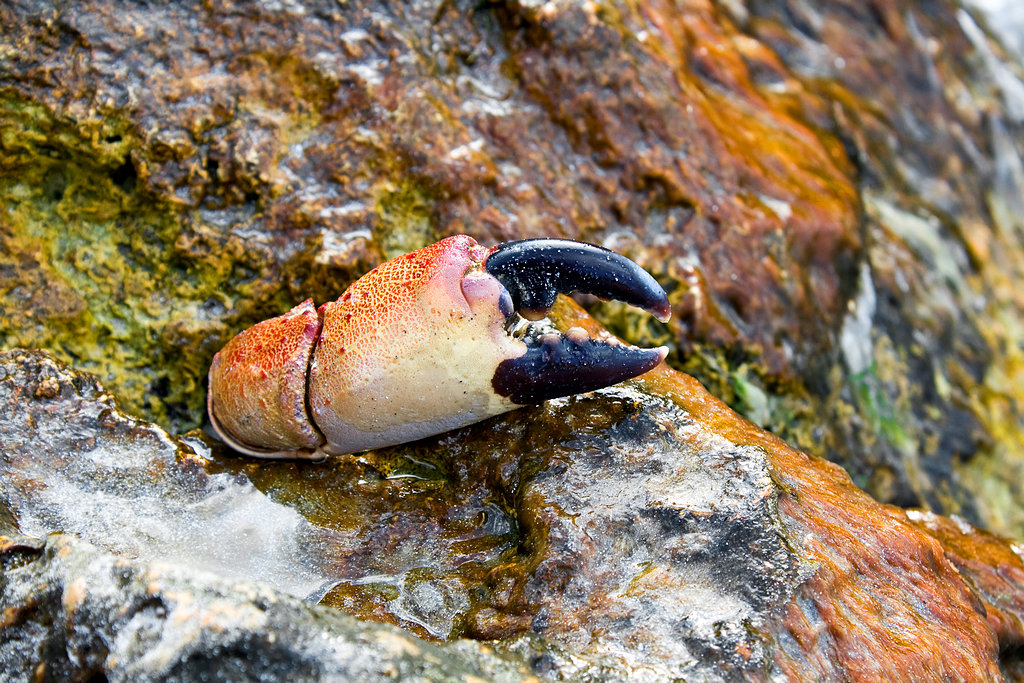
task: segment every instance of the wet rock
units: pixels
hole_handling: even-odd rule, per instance
[[[217,661],[223,676],[241,678],[253,667],[295,666],[315,677],[369,658],[383,667],[440,667],[449,677],[467,669],[512,676],[528,672],[550,678],[630,679],[845,678],[994,680],[1020,667],[1015,654],[1024,642],[1024,567],[1018,547],[943,517],[880,505],[855,487],[840,468],[799,452],[735,414],[688,376],[663,368],[622,386],[544,404],[420,442],[319,463],[264,462],[231,457],[197,435],[178,440],[121,413],[97,382],[37,353],[9,352],[0,361],[0,425],[5,506],[16,533],[72,532],[40,543],[19,537],[6,545],[1,606],[7,615],[0,652],[57,671],[161,676],[180,665],[192,673]],[[307,620],[335,622],[339,610],[363,618],[363,627],[339,620],[357,642],[343,659],[307,649]],[[167,658],[135,662],[122,631],[127,623],[144,643],[172,644]],[[560,324],[599,330],[579,309],[563,303],[555,308]],[[212,590],[216,598],[184,631],[166,614],[205,604]],[[404,664],[373,649],[383,638],[386,647],[418,648]],[[160,596],[166,619],[155,619],[139,586]],[[402,626],[413,635],[397,636],[365,620]],[[67,607],[94,595],[103,603],[83,611]],[[176,532],[189,541],[185,550],[167,543]],[[199,544],[197,529],[212,535],[213,543]],[[486,639],[500,659],[475,644]],[[110,584],[115,569],[130,578]],[[284,606],[270,620],[267,604]],[[298,608],[302,596],[320,606]],[[46,601],[34,596],[49,585]]]
[[[42,540],[0,535],[0,602],[4,609],[0,629],[0,662],[3,680],[89,680],[96,677],[111,681],[273,681],[379,681],[400,679],[416,681],[523,680],[526,672],[469,643],[450,652],[389,627],[369,625],[333,610],[317,609],[259,583],[235,581],[179,565],[130,561],[69,535],[56,534]]]
[[[622,414],[604,403],[599,410],[582,408],[592,398],[576,398],[588,424],[604,425],[595,434],[565,410],[516,451],[538,453],[554,440],[556,478],[544,470],[521,486],[527,507],[519,512],[520,521],[546,537],[526,545],[520,573],[499,565],[492,574],[492,610],[479,613],[477,625],[484,633],[532,631],[574,651],[583,650],[606,665],[617,660],[664,679],[673,676],[781,676],[795,679],[936,680],[952,678],[999,680],[1001,651],[1007,668],[1014,666],[1019,633],[997,625],[1020,617],[1022,559],[1008,542],[989,537],[983,553],[970,552],[926,531],[902,510],[880,505],[855,487],[840,468],[799,452],[733,413],[689,377],[661,367],[638,382],[643,396]],[[977,557],[972,575],[1003,576],[1002,593],[993,600],[959,572],[963,557]],[[545,662],[556,671],[573,671],[572,660],[553,655]],[[615,481],[618,471],[630,471],[629,483]],[[613,570],[603,560],[618,553]],[[578,317],[565,324],[588,325]]]
[[[36,674],[65,679],[101,674],[112,680],[193,680],[207,675],[226,680],[293,678],[299,680],[412,678],[464,680],[464,676],[521,680],[521,669],[470,643],[456,644],[448,655],[412,635],[351,620],[330,607],[309,608],[342,578],[360,585],[399,584],[388,606],[394,622],[417,625],[435,638],[451,636],[457,616],[467,609],[466,590],[456,577],[408,576],[401,557],[380,557],[386,569],[372,563],[379,518],[368,514],[373,500],[355,511],[362,525],[347,535],[306,520],[295,508],[279,503],[257,490],[245,475],[213,471],[202,435],[173,439],[159,428],[125,415],[95,378],[69,370],[47,354],[15,351],[0,353],[0,498],[6,534],[29,534],[41,540],[9,535],[0,548],[0,608],[3,612],[0,658],[5,675]],[[402,550],[417,569],[432,561],[423,547],[431,550],[435,565],[443,565],[446,548],[426,537]],[[388,497],[365,492],[364,496],[388,503],[388,517],[402,513]],[[471,541],[472,533],[452,534],[452,543]],[[316,488],[303,502],[314,503],[325,491]],[[344,516],[334,513],[332,526],[343,529]],[[402,520],[408,529],[421,530],[414,522]]]
[[[65,7],[41,0],[0,4],[0,345],[44,347],[99,377],[129,410],[124,414],[96,380],[32,353],[4,359],[0,526],[32,535],[65,530],[142,569],[156,563],[197,568],[406,628],[424,639],[490,638],[541,674],[567,677],[766,676],[991,678],[1019,671],[1017,546],[969,529],[972,522],[1018,536],[1024,533],[1021,251],[1024,180],[1021,70],[975,15],[949,0],[920,4],[777,0],[674,4],[489,3],[231,2],[214,6],[90,0]],[[720,397],[805,450],[844,462],[858,484],[884,502],[961,514],[963,521],[879,506],[835,469],[750,426],[685,376],[661,372],[639,383],[510,415],[436,439],[316,465],[240,461],[200,434],[170,438],[200,424],[208,359],[236,331],[308,297],[324,302],[379,261],[458,231],[488,242],[539,235],[583,238],[621,250],[650,268],[669,288],[675,317],[668,329],[600,302],[584,303],[631,343],[670,342],[673,363],[698,375]]]
[[[1022,298],[1009,281],[1020,280],[1022,168],[1021,94],[1024,90],[1020,64],[983,29],[983,16],[955,2],[936,2],[927,9],[913,3],[874,5],[841,0],[812,6],[799,2],[760,0],[748,5],[744,27],[804,88],[802,109],[808,120],[839,137],[856,169],[855,177],[863,210],[861,225],[865,248],[842,325],[836,331],[831,359],[804,376],[811,393],[824,398],[814,419],[815,431],[778,430],[807,450],[841,460],[858,484],[886,502],[952,512],[1019,537],[1023,530],[1015,482],[1020,479],[1021,384],[1016,353],[1004,350],[1019,345],[1020,327],[1003,319],[1020,317]],[[780,82],[776,72],[761,70],[761,92]],[[793,91],[786,86],[766,98],[791,100]]]
[[[470,633],[483,639],[537,632],[589,658],[626,670],[638,668],[668,679],[698,672],[752,672],[768,669],[771,655],[758,631],[764,627],[764,618],[787,600],[799,578],[799,563],[777,528],[776,496],[764,449],[736,445],[709,432],[668,399],[656,399],[633,390],[619,389],[549,407],[550,428],[525,439],[526,453],[551,459],[534,476],[521,479],[516,491],[517,518],[527,538],[519,556],[494,568],[487,577],[491,599],[475,613]],[[546,449],[540,441],[548,439],[555,443]]]
[[[316,592],[328,579],[319,556],[330,537],[294,511],[271,502],[247,481],[224,474],[207,475],[203,459],[195,454],[205,449],[200,440],[174,440],[158,427],[132,418],[119,411],[112,396],[90,376],[71,371],[47,355],[15,351],[0,354],[0,435],[3,457],[0,461],[0,496],[18,532],[41,537],[52,532],[64,532],[86,538],[114,553],[131,559],[169,561],[237,579],[259,578],[277,590],[301,597]]]
[[[1024,567],[1021,562],[1024,546],[1018,543],[1010,543],[987,532],[976,528],[957,517],[947,518],[928,512],[908,511],[908,517],[940,542],[947,557],[984,601],[989,623],[1001,643],[1019,643],[1024,637],[1024,602],[1018,588],[1024,584]],[[1024,670],[1024,663],[1018,658],[1008,658],[1007,666],[1013,673],[1010,678],[1019,679]]]
[[[94,378],[70,370],[45,354],[16,351],[0,354],[0,433],[4,458],[0,462],[0,505],[18,532],[40,537],[58,531],[75,534],[128,559],[174,563],[235,579],[259,579],[277,591],[317,601],[331,588],[336,599],[347,589],[358,596],[350,611],[414,627],[423,635],[445,638],[456,634],[468,605],[466,581],[455,572],[462,565],[478,567],[492,562],[513,543],[513,525],[496,501],[499,496],[477,481],[458,487],[447,485],[436,467],[418,473],[407,467],[388,480],[369,464],[342,458],[325,467],[303,468],[295,463],[261,464],[210,450],[202,434],[173,439],[160,428],[125,415]],[[388,599],[377,605],[383,591]]]

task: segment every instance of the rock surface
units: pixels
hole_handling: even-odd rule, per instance
[[[273,2],[153,5],[122,0],[86,0],[70,11],[45,0],[15,0],[0,7],[0,232],[0,344],[43,347],[100,376],[132,411],[179,432],[200,424],[204,373],[214,352],[235,332],[311,296],[322,303],[382,259],[461,231],[488,243],[517,237],[568,236],[605,244],[640,260],[668,286],[675,314],[668,329],[608,304],[590,303],[594,315],[633,342],[672,343],[671,363],[694,374],[737,409],[810,452],[842,462],[862,487],[887,502],[953,512],[1007,534],[1024,535],[1022,477],[1021,300],[1024,91],[1020,70],[973,16],[951,0],[927,3],[799,2],[489,3]]]
[[[319,463],[254,462],[209,449],[202,434],[173,440],[158,428],[124,416],[97,382],[37,353],[15,351],[0,355],[0,463],[9,532],[51,537],[44,543],[13,535],[2,549],[0,662],[61,675],[187,679],[202,672],[232,680],[293,665],[310,678],[346,675],[365,665],[369,676],[422,675],[595,679],[748,678],[887,680],[995,680],[1021,666],[1015,653],[1024,642],[1024,566],[1019,547],[932,513],[909,513],[873,502],[837,467],[794,450],[732,412],[688,376],[663,368],[625,385],[554,402],[423,442]],[[579,309],[563,304],[556,310],[562,325],[596,326]],[[343,617],[336,608],[371,621],[391,622],[441,645]]]
[[[0,361],[0,526],[4,529],[0,660],[16,677],[235,678],[292,664],[310,677],[385,676],[610,679],[1022,679],[1022,547],[974,527],[1024,537],[1023,265],[1024,89],[1020,68],[975,15],[951,0],[883,2],[770,0],[621,3],[401,3],[302,1],[144,4],[125,0],[15,0],[0,4],[0,347],[44,347],[60,357],[11,350]],[[665,368],[624,386],[528,409],[434,439],[321,464],[241,460],[196,430],[202,419],[203,379],[212,354],[237,331],[309,297],[323,303],[381,260],[460,231],[486,242],[543,235],[582,238],[628,253],[667,284],[675,317],[668,328],[607,303],[582,301],[600,321],[633,343],[671,343],[671,362],[706,383]],[[714,395],[793,442],[801,451],[740,418]],[[566,303],[557,310],[562,324],[594,324]],[[148,658],[128,640],[160,645],[161,658]]]
[[[519,681],[528,678],[525,671],[491,654],[485,647],[469,643],[446,651],[393,628],[368,625],[333,610],[318,610],[260,584],[225,579],[178,565],[141,564],[119,557],[69,535],[54,534],[42,542],[24,537],[0,537],[0,557],[5,571],[0,576],[0,603],[4,605],[0,659],[2,680],[89,680],[95,677],[111,681],[385,681]]]

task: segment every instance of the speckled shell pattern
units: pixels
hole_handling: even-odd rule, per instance
[[[506,335],[499,300],[505,289],[481,268],[488,251],[468,236],[454,236],[382,264],[353,283],[338,300],[315,309],[308,299],[287,313],[258,324],[239,334],[218,353],[211,367],[209,405],[214,423],[235,448],[254,455],[285,455],[290,451],[340,454],[401,443],[466,425],[519,406],[494,392],[491,382],[499,362],[525,354],[525,344]]]
[[[310,357],[319,335],[321,322],[311,300],[307,300],[282,315],[259,323],[238,334],[214,357],[209,374],[208,410],[222,428],[241,442],[236,448],[248,444],[262,450],[313,450],[322,443],[322,436],[310,421],[306,406],[306,377]]]

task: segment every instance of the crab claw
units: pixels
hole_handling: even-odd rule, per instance
[[[591,244],[561,239],[532,239],[501,244],[491,250],[484,262],[484,270],[495,277],[509,292],[515,311],[528,320],[538,321],[548,313],[559,293],[568,294],[574,291],[622,301],[647,310],[663,322],[669,319],[671,309],[665,292],[653,277],[633,261],[617,253]],[[667,354],[667,348],[643,349],[590,338],[580,327],[565,335],[532,325],[524,337],[528,350],[522,356],[505,360],[497,367],[493,382],[495,390],[519,404],[533,403],[601,388],[644,373],[659,364]]]
[[[548,324],[523,322],[516,313],[535,320],[547,312],[559,292],[581,291],[642,306],[664,321],[670,313],[666,295],[649,274],[627,258],[591,245],[561,240],[528,240],[486,249],[467,236],[455,236],[387,262],[360,278],[337,300],[315,309],[308,301],[281,316],[263,322],[239,334],[216,355],[210,371],[209,411],[214,429],[237,451],[261,457],[317,458],[397,444],[454,429],[527,404],[607,386],[650,370],[664,359],[668,349],[640,349],[611,340],[592,339],[579,327],[562,334]]]

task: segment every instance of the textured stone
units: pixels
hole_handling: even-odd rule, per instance
[[[261,582],[253,589],[286,605],[319,600],[318,616],[339,609],[368,620],[399,625],[423,638],[447,640],[446,674],[481,666],[553,677],[619,679],[649,677],[940,680],[994,680],[1021,667],[1015,654],[1024,642],[1024,568],[1019,547],[944,517],[880,505],[855,487],[841,468],[801,453],[736,415],[688,376],[663,368],[625,385],[558,401],[410,445],[312,463],[262,462],[228,456],[197,434],[180,440],[123,415],[96,382],[38,354],[11,352],[0,362],[0,426],[5,506],[14,531],[41,535],[62,529],[112,551],[88,550],[87,559],[63,564],[63,547],[85,548],[71,537],[56,537],[37,563],[40,543],[14,539],[5,550],[5,613],[22,614],[39,584],[62,586],[62,593],[24,618],[6,621],[3,658],[34,652],[32,662],[61,671],[161,677],[171,669],[106,654],[115,638],[68,662],[39,643],[63,642],[61,609],[85,586],[108,584],[83,568],[131,566],[132,576],[171,575],[204,603],[210,583]],[[174,619],[146,625],[152,639],[177,642],[166,662],[216,660],[224,677],[245,678],[248,666],[284,667],[292,659],[311,676],[343,666],[330,654],[324,663],[304,649],[305,616],[290,612],[272,627],[235,593],[210,607],[218,640],[199,634],[184,640]],[[80,618],[101,633],[124,628],[108,604],[134,604],[134,578],[127,588],[102,588],[105,603]],[[577,308],[562,304],[555,308],[560,324],[600,329]],[[490,641],[507,659],[493,661],[466,639]],[[218,659],[223,645],[243,662]],[[276,633],[276,644],[253,633]]]
[[[393,628],[364,624],[333,610],[318,609],[257,583],[229,580],[179,565],[138,563],[115,556],[70,535],[54,534],[44,541],[0,535],[0,603],[5,608],[0,623],[2,680],[83,680],[98,676],[110,681],[383,681],[390,680],[431,681],[520,681],[530,678],[524,670],[491,654],[486,647],[468,643],[446,651]]]
[[[808,451],[843,462],[859,484],[884,501],[954,512],[1008,533],[1024,527],[1012,481],[1020,478],[1019,311],[1020,259],[1022,80],[1006,52],[953,0],[926,3],[796,2],[499,3],[468,7],[457,3],[290,2],[151,5],[97,0],[77,3],[73,13],[45,0],[17,0],[0,7],[0,203],[0,339],[5,346],[41,346],[101,376],[130,409],[177,431],[196,426],[202,417],[202,381],[212,353],[236,332],[312,296],[320,304],[382,259],[463,231],[487,244],[516,237],[567,235],[624,250],[667,284],[676,316],[667,328],[611,305],[589,302],[594,314],[635,343],[672,343],[672,363],[697,375],[730,404]]]
[[[1021,678],[1020,548],[971,526],[1024,534],[1021,326],[1024,87],[1019,66],[958,3],[754,0],[750,2],[518,3],[229,2],[209,5],[15,0],[0,5],[0,344],[42,347],[100,377],[127,412],[92,378],[35,353],[5,355],[0,423],[4,529],[37,535],[64,529],[144,572],[157,564],[200,567],[230,581],[257,579],[284,600],[302,597],[436,639],[496,637],[513,659],[544,675],[594,679],[632,676],[883,678]],[[674,366],[689,369],[713,390],[667,370],[626,386],[530,409],[435,439],[317,465],[240,461],[201,434],[168,436],[200,424],[208,359],[234,332],[310,297],[324,303],[380,261],[458,231],[488,243],[531,235],[579,237],[623,251],[653,271],[669,289],[675,317],[667,328],[606,303],[583,301],[598,318],[632,343],[669,342]],[[843,462],[857,484],[884,502],[960,514],[955,518],[878,505],[835,468],[743,422],[711,393],[805,450]],[[53,562],[18,540],[14,564],[35,553],[40,568]],[[39,617],[35,642],[63,643]]]

